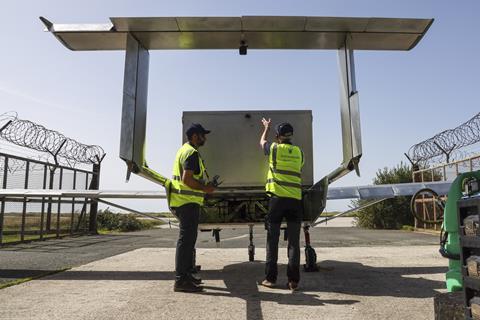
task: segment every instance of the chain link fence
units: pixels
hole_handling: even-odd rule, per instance
[[[96,201],[85,198],[39,197],[11,197],[5,196],[0,199],[0,245],[10,243],[45,239],[51,237],[59,237],[67,235],[83,234],[96,231],[96,216],[98,205]],[[21,157],[0,152],[0,183],[3,189],[33,189],[58,190],[62,189],[79,190],[98,189],[100,168],[100,164],[92,164],[92,170],[84,170]]]

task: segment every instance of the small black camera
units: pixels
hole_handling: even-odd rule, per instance
[[[247,55],[247,50],[248,46],[244,40],[243,39],[240,43],[239,50],[239,54],[242,55]]]

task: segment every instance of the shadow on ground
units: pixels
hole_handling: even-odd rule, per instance
[[[88,247],[90,246],[105,245],[113,241],[131,241],[143,238],[149,238],[149,235],[127,234],[111,234],[107,235],[74,236],[58,239],[45,239],[45,241],[33,241],[24,243],[8,245],[8,244],[1,248],[2,251],[19,252],[28,252],[51,253],[65,250]]]
[[[266,289],[259,292],[258,283],[263,279],[264,269],[264,264],[260,262],[246,262],[227,265],[221,270],[203,270],[199,275],[204,279],[206,291],[201,295],[234,297],[244,299],[247,305],[246,314],[247,319],[263,319],[261,307],[261,301],[269,301],[281,304],[313,306],[319,306],[330,304],[351,305],[360,301],[349,299],[321,299],[321,292],[337,293],[346,295],[369,296],[383,296],[417,298],[432,298],[438,289],[444,288],[444,282],[427,279],[423,275],[442,273],[447,271],[447,267],[373,267],[354,262],[325,261],[319,264],[320,272],[314,273],[306,273],[302,272],[301,291],[293,294],[286,290],[286,265],[279,265],[279,274],[278,289]],[[169,271],[80,271],[74,270],[39,279],[68,281],[85,280],[133,280],[172,281],[173,286],[174,273]],[[27,277],[31,275],[46,272],[45,270],[22,270],[0,269],[0,277],[9,278]],[[209,280],[223,280],[226,287],[216,287],[207,285]]]

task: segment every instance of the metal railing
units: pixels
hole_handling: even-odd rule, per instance
[[[0,244],[22,242],[32,240],[40,240],[51,237],[60,237],[66,235],[83,234],[89,232],[96,232],[96,217],[98,205],[97,201],[84,198],[71,198],[51,197],[29,198],[7,197],[0,197]],[[0,183],[3,189],[45,189],[58,190],[63,189],[86,190],[97,190],[99,185],[100,164],[92,164],[92,170],[84,170],[17,156],[0,152]]]
[[[456,161],[439,165],[424,169],[413,171],[413,182],[451,181],[455,179],[460,173],[469,172],[480,170],[480,154],[461,160]],[[439,215],[438,210],[438,206],[436,206],[433,197],[426,195],[422,195],[416,199],[415,205],[417,206],[417,212],[423,213],[424,220],[436,220]],[[415,228],[421,229],[440,230],[440,224],[430,224],[421,222],[415,219]],[[446,196],[441,196],[442,200],[446,200]]]

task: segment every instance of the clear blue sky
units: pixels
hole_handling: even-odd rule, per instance
[[[118,156],[124,56],[123,52],[72,52],[63,47],[52,35],[45,33],[38,16],[42,15],[56,23],[107,23],[110,16],[208,16],[285,15],[435,18],[435,22],[419,45],[410,52],[356,52],[357,87],[360,97],[364,157],[361,163],[361,179],[352,174],[336,182],[335,186],[369,184],[379,168],[393,166],[406,159],[403,155],[411,145],[447,128],[455,127],[478,112],[478,76],[480,72],[478,32],[479,1],[317,1],[92,1],[4,1],[0,4],[0,36],[2,40],[0,55],[0,113],[15,109],[21,118],[35,121],[85,143],[101,145],[107,153],[102,170],[101,187],[107,189],[156,189],[156,185],[137,177],[125,184],[125,166]],[[150,64],[148,126],[147,131],[149,163],[161,172],[169,175],[175,153],[181,142],[181,110],[313,109],[314,118],[315,178],[319,179],[341,163],[338,74],[335,51],[249,51],[248,56],[239,56],[237,50],[227,51],[175,51],[151,52]],[[146,210],[165,209],[165,203],[150,200],[146,202],[126,202],[139,209]],[[337,209],[345,205],[331,204],[326,209]]]

